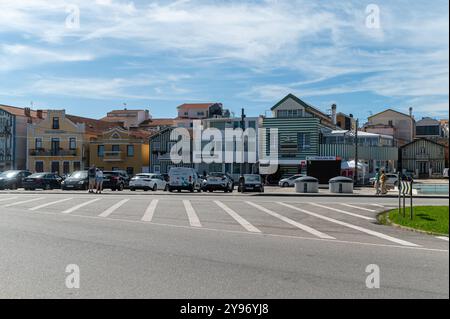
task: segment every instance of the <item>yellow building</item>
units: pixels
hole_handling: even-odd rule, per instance
[[[92,138],[90,142],[90,163],[95,165],[102,170],[125,170],[130,175],[148,171],[149,163],[149,137],[152,133],[140,130],[127,130],[120,127],[116,127],[104,132],[97,138]]]
[[[84,169],[89,166],[89,140],[98,136],[102,131],[118,125],[118,124],[70,115],[66,115],[65,110],[46,110],[46,117],[34,123],[28,124],[27,129],[27,169],[36,172],[56,172],[60,174],[68,174],[74,171]]]

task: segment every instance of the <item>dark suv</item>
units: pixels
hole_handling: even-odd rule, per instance
[[[31,175],[31,172],[24,170],[10,170],[4,172],[0,174],[0,190],[7,189],[16,190],[14,189],[21,188],[23,185],[23,179]]]
[[[125,188],[129,186],[129,178],[127,174],[121,171],[103,171],[104,178],[103,179],[103,188],[111,189],[113,191],[117,191],[115,190],[121,191]]]

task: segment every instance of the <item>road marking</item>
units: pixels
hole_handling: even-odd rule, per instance
[[[36,198],[28,200],[16,202],[9,204],[8,204],[3,207],[10,207],[18,205],[27,203],[40,200],[44,198],[42,197],[38,197],[40,198]]]
[[[334,223],[350,228],[354,229],[373,236],[380,238],[402,245],[412,247],[419,247],[421,246],[416,244],[383,234],[379,232],[374,231],[358,226],[354,225],[344,222],[318,214],[287,204],[286,203],[278,202],[278,204],[291,209],[296,210],[315,217]]]
[[[100,214],[99,213],[99,217],[107,217],[127,202],[130,200],[128,199],[123,199]]]
[[[91,200],[81,204],[77,205],[62,212],[62,213],[66,214],[71,213],[81,208],[97,201],[101,199],[102,198],[98,198]]]
[[[371,212],[378,212],[375,210],[366,208],[354,205],[344,203],[340,203],[340,205],[346,206],[348,207],[357,209],[366,211]]]
[[[344,214],[349,215],[355,217],[361,218],[366,220],[375,221],[376,219],[374,218],[361,215],[338,209],[331,207],[330,207],[315,203],[308,203],[311,205],[338,212]]]
[[[151,222],[159,200],[155,199],[157,200],[152,200],[145,212],[144,215],[141,220],[147,222]]]
[[[287,217],[281,215],[254,203],[250,202],[247,201],[246,203],[270,215],[279,219],[300,229],[316,236],[323,239],[336,239],[333,237],[328,235],[314,229],[308,226],[302,224]]]
[[[0,199],[0,201],[6,201],[15,199],[18,197],[10,197],[8,198],[4,198]]]
[[[227,213],[243,227],[248,231],[250,232],[261,233],[261,231],[250,223],[248,221],[233,210],[221,202],[219,201],[214,201],[214,203],[224,210]]]
[[[37,206],[30,208],[29,209],[29,210],[34,211],[48,206],[63,202],[68,201],[74,199],[72,198],[66,198],[64,199],[63,199],[47,203]]]
[[[190,225],[193,227],[202,227],[202,226],[198,217],[196,213],[189,200],[183,200],[183,203],[186,210],[186,212],[188,216]]]
[[[376,207],[385,208],[385,206],[378,204],[372,203],[374,204],[369,204]]]
[[[436,238],[446,241],[449,241],[449,237],[443,236],[437,236]]]

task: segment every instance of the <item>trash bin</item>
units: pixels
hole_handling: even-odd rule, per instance
[[[302,177],[295,180],[295,189],[296,193],[318,193],[319,191],[318,187],[319,183],[318,179],[308,176],[304,176],[306,177]]]
[[[331,193],[353,193],[353,187],[354,183],[353,179],[341,176],[339,176],[329,180],[329,189]]]

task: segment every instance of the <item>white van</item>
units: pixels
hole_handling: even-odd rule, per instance
[[[177,167],[172,167],[169,172],[169,184],[168,189],[171,193],[175,190],[179,192],[182,190],[187,190],[191,192],[197,191],[201,193],[202,187],[202,182],[199,178],[197,173],[193,168]]]

